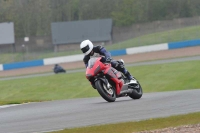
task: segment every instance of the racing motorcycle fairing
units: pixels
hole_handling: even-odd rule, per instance
[[[115,84],[116,91],[117,95],[119,95],[122,87],[123,86],[123,82],[119,79],[118,78],[120,77],[120,73],[118,71],[111,67],[111,64],[107,63],[103,63],[101,60],[102,57],[97,57],[99,58],[91,58],[88,63],[88,66],[86,72],[86,77],[89,81],[89,79],[96,76],[101,72],[109,79],[111,79]]]
[[[86,70],[86,78],[92,82],[92,86],[94,83],[95,87],[93,88],[97,89],[98,93],[107,101],[110,102],[114,102],[117,97],[129,96],[130,97],[133,99],[139,99],[141,98],[143,93],[142,88],[139,82],[135,79],[130,81],[127,78],[124,74],[111,67],[111,64],[103,62],[103,57],[97,57],[95,58],[91,58],[88,63],[88,66]]]

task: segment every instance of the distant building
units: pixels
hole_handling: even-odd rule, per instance
[[[59,22],[51,23],[52,35],[52,41],[55,47],[55,50],[58,51],[70,49],[72,47],[78,47],[80,46],[76,44],[80,44],[83,40],[88,39],[95,43],[105,44],[109,43],[110,45],[112,42],[112,19],[101,19],[97,20],[89,20],[77,21],[63,22]]]

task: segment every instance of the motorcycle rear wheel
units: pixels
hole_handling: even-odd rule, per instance
[[[139,82],[137,80],[138,86],[138,87],[133,89],[133,92],[128,96],[131,97],[133,99],[140,99],[142,96],[143,95],[143,91],[141,86]]]
[[[116,94],[114,89],[113,88],[109,88],[112,89],[112,92],[105,91],[108,89],[103,81],[99,80],[98,79],[95,83],[95,85],[99,94],[107,101],[110,102],[114,102],[116,99]]]

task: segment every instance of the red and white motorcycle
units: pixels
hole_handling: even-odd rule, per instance
[[[143,93],[142,88],[140,84],[136,79],[129,81],[124,74],[120,72],[113,68],[110,63],[104,63],[101,61],[102,57],[98,57],[96,58],[91,58],[88,63],[88,66],[86,70],[86,78],[88,79],[93,78],[93,79],[95,83],[95,87],[100,95],[107,101],[109,102],[113,102],[119,97],[129,96],[130,97],[133,99],[139,99],[142,97]]]

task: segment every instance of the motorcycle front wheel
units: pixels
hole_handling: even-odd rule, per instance
[[[112,88],[108,88],[106,84],[102,81],[101,80],[97,80],[95,83],[95,85],[99,94],[107,101],[110,102],[114,102],[116,99],[116,94],[114,89]]]

